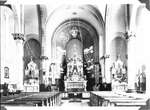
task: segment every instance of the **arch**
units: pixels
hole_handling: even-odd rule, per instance
[[[51,15],[48,16],[46,24],[46,49],[52,48],[51,47],[51,42],[52,44],[51,40],[54,35],[55,31],[59,26],[65,22],[67,23],[67,21],[71,21],[73,19],[77,19],[81,21],[84,21],[85,25],[86,23],[91,24],[91,26],[95,29],[97,33],[97,37],[102,36],[104,37],[104,22],[101,15],[100,16],[100,11],[98,14],[98,8],[97,10],[94,6],[90,5],[74,6],[68,5],[70,6],[66,5],[63,5],[65,6],[61,6],[54,10]],[[46,53],[49,58],[53,57],[52,56],[51,54],[52,52],[48,51],[50,52]],[[99,43],[99,38],[98,41]]]
[[[40,63],[41,49],[41,44],[40,44],[38,40],[37,42],[37,40],[32,38],[32,39],[27,40],[24,45],[24,70],[25,68],[30,61],[31,55],[33,58],[33,59],[38,66],[38,69],[40,69]]]
[[[28,41],[31,39],[35,39],[36,40],[41,44],[40,42],[40,38],[39,38],[38,34],[34,34],[33,33],[25,35],[25,40]]]
[[[127,64],[127,41],[123,36],[125,35],[121,34],[121,36],[116,36],[111,42],[110,47],[111,53],[110,51],[111,60],[111,64],[116,61],[118,55],[120,55],[122,61],[126,64]]]
[[[105,34],[103,33],[105,32],[99,30],[103,30],[105,28],[105,24],[102,16],[101,15],[100,11],[94,6],[92,5],[85,5],[75,6],[67,5],[63,5],[61,6],[56,9],[48,16],[46,21],[46,25],[50,25],[50,21],[53,21],[55,18],[55,16],[57,20],[55,21],[59,21],[55,23],[56,25],[54,26],[56,29],[57,25],[61,24],[61,22],[66,21],[69,17],[70,19],[75,18],[79,18],[89,22],[89,23],[93,24],[94,27],[96,27],[97,32],[103,32],[98,34],[101,35]],[[59,16],[58,15],[62,17],[60,18],[56,17]],[[88,17],[86,16],[87,14],[88,16]],[[58,20],[59,19],[61,20]]]
[[[73,20],[69,21],[68,20],[62,24],[61,23],[59,27],[57,27],[57,28],[53,34],[52,38],[51,39],[52,52],[51,52],[53,59],[56,55],[55,56],[56,51],[55,53],[56,49],[56,44],[57,46],[56,41],[57,39],[61,40],[59,38],[59,34],[64,30],[67,28],[67,29],[73,27],[71,26],[75,26],[79,27],[80,30],[79,29],[80,33],[80,36],[82,36],[83,42],[82,40],[83,44],[87,43],[86,38],[86,37],[90,37],[90,38],[93,42],[93,44],[92,44],[94,47],[94,57],[95,55],[94,60],[96,62],[98,62],[99,50],[99,45],[98,47],[99,43],[99,39],[98,35],[96,31],[92,25],[88,23],[83,20],[71,19]],[[84,32],[80,32],[83,31],[83,29],[87,31],[88,33],[89,31],[89,36],[86,36],[82,34]],[[67,37],[70,35],[66,36],[69,41],[70,37]],[[84,47],[88,48],[84,45],[82,46],[84,46],[83,49],[85,49]],[[81,29],[82,27],[82,30]],[[67,44],[67,41],[66,42]]]

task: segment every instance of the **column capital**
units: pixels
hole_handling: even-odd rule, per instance
[[[136,38],[136,34],[134,32],[130,31],[129,31],[125,33],[125,39],[129,40],[134,37]]]
[[[109,54],[107,54],[103,55],[101,58],[100,56],[100,60],[105,60],[111,57],[110,56]]]
[[[14,40],[20,40],[25,41],[24,36],[24,34],[20,33],[12,33],[12,34],[14,38]]]

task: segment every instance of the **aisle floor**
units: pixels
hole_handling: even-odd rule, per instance
[[[89,105],[89,99],[80,99],[82,100],[78,99],[68,99],[66,100],[67,99],[63,100],[62,101],[61,107],[74,107],[72,106],[81,107],[81,106],[84,107],[88,107]]]

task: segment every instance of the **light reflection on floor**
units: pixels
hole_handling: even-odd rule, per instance
[[[66,100],[62,100],[61,108],[62,107],[74,107],[72,106],[78,107],[82,107],[80,106],[84,107],[88,107],[89,105],[89,99],[81,99],[83,100],[79,99],[70,99]]]

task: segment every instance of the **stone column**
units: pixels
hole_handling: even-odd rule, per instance
[[[106,54],[104,57],[105,71],[104,69],[105,73],[104,71],[105,75],[105,82],[107,83],[111,83],[111,78],[110,67],[111,67],[109,55]]]
[[[49,71],[49,70],[48,66],[49,68],[47,61],[48,63],[48,57],[46,55],[46,37],[45,33],[46,27],[46,22],[45,24],[46,20],[47,14],[46,10],[45,5],[38,5],[38,10],[39,14],[38,12],[39,20],[39,33],[41,44],[41,61],[40,74],[41,82],[39,83],[44,83],[43,77],[43,73],[45,73],[45,75],[48,75]]]
[[[1,35],[2,37],[1,30],[2,29],[1,26],[2,28],[1,21],[1,16],[2,18],[1,10],[1,6],[0,8],[0,77],[1,81],[2,79],[1,75],[2,77],[1,72],[2,72],[1,69],[1,61],[2,63],[1,58],[1,43],[2,45],[1,40]],[[1,4],[1,3],[0,2],[0,4]]]
[[[100,78],[102,78],[103,80],[104,74],[104,65],[105,67],[104,63],[101,59],[104,54],[104,36],[99,36],[99,56],[100,60],[99,63],[100,61],[101,71]]]
[[[136,30],[136,15],[138,7],[138,5],[130,5],[129,7],[130,17],[129,22],[130,20],[129,29],[127,31],[128,47],[128,91],[131,92],[135,92],[135,79],[137,71],[136,62],[136,38],[135,34]]]
[[[135,35],[131,33],[130,35],[127,35],[131,37],[128,39],[128,91],[131,92],[135,92],[135,79],[137,71],[136,70],[136,39]]]
[[[2,11],[1,13],[2,9],[1,11],[1,5],[4,5],[6,2],[6,0],[1,0],[0,3],[0,78],[2,81],[1,77],[2,78],[1,72],[2,74],[1,67],[2,67],[1,62],[2,62],[1,57],[1,45],[2,45],[1,40],[2,32],[1,34],[2,28],[3,27],[1,21],[2,23],[2,18],[1,20],[2,16]]]
[[[18,77],[17,84],[17,89],[22,90],[24,89],[23,86],[24,73],[24,69],[23,66],[24,68],[24,63],[23,59],[24,53],[23,45],[25,40],[24,37],[24,6],[20,4],[17,4],[15,5],[17,14],[16,16],[18,17],[18,21],[16,22],[14,23],[16,23],[16,27],[18,27],[18,29],[14,30],[14,34],[13,32],[12,34],[16,43],[17,55],[16,54],[17,60],[18,63],[20,63],[16,65],[18,69],[17,71],[18,75],[17,73]]]
[[[43,73],[45,73],[46,77],[48,76],[48,72],[47,71],[49,70],[46,69],[48,57],[46,56],[41,56],[40,60],[41,58],[41,67],[40,71],[41,69],[40,73],[41,71],[40,76],[40,84],[43,83],[44,85],[44,80]]]
[[[14,18],[18,20],[15,22],[15,26],[14,29],[15,27],[15,32],[13,33],[22,33],[20,34],[24,33],[24,5],[20,4],[16,4],[14,5],[16,9],[16,10],[15,14],[17,15],[13,15],[17,18]]]
[[[105,83],[110,83],[110,72],[109,69],[110,65],[109,61],[110,63],[109,56],[110,55],[105,55],[107,54],[103,55],[100,59],[100,60],[103,65],[103,66],[102,70],[103,68],[102,73],[102,82]]]
[[[17,89],[22,90],[23,90],[23,79],[24,75],[23,68],[23,47],[24,39],[24,35],[20,33],[14,33],[12,34],[14,38],[15,42],[16,40],[17,53],[17,57],[16,55],[18,62],[17,60],[18,64],[16,65],[18,69],[17,71],[19,71],[17,73],[19,74],[15,74],[18,76],[17,82],[18,84],[17,85]]]

